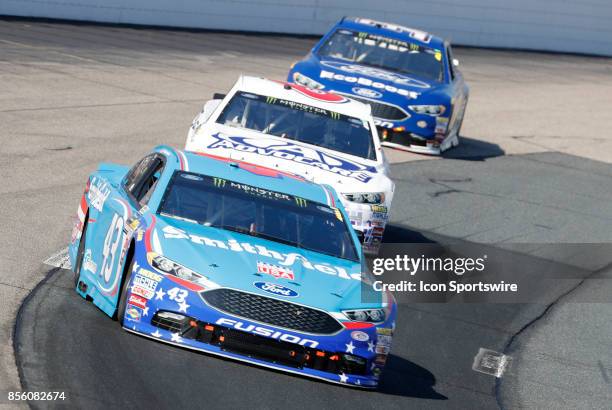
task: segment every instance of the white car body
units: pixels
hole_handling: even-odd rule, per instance
[[[336,95],[299,86],[255,77],[241,76],[226,96],[222,99],[214,99],[207,102],[202,111],[194,119],[186,141],[187,150],[248,162],[292,173],[314,182],[332,186],[338,193],[355,229],[363,243],[363,250],[369,254],[377,253],[388,218],[395,187],[389,176],[389,167],[383,152],[375,124],[368,105]],[[255,94],[323,109],[332,116],[336,113],[358,119],[371,133],[376,159],[368,159],[306,143],[241,127],[225,125],[217,122],[225,107],[237,92]],[[379,204],[360,203],[347,199],[346,194],[364,194],[381,193],[385,195]]]

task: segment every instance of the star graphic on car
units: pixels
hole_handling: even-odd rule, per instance
[[[373,341],[369,341],[371,342],[368,342],[368,351],[370,352],[374,352],[375,344]]]
[[[155,291],[156,296],[155,299],[158,300],[162,300],[163,302],[163,297],[164,297],[166,293],[160,288],[156,293]]]
[[[340,378],[340,382],[343,383],[347,383],[348,381],[348,376],[345,375],[345,373],[341,373],[339,376]]]
[[[153,336],[157,338],[161,338],[162,335],[161,334],[159,331],[159,330],[156,329],[156,331],[150,334]]]
[[[187,313],[187,309],[191,306],[184,301],[178,304],[179,310],[181,312]]]
[[[171,341],[174,342],[178,343],[182,342],[182,338],[180,337],[179,333],[172,333],[171,337]]]
[[[351,340],[349,343],[350,344],[345,344],[346,348],[346,353],[353,353],[354,351],[355,346],[353,344]]]

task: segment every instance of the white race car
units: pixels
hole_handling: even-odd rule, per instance
[[[215,94],[193,121],[186,142],[187,150],[248,162],[292,173],[317,183],[331,185],[339,194],[366,253],[377,254],[387,221],[394,192],[394,183],[389,177],[389,167],[382,150],[379,138],[369,106],[340,95],[312,89],[299,85],[246,76],[241,76],[227,95]]]

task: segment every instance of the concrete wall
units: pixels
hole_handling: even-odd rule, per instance
[[[314,34],[323,34],[331,24],[344,15],[362,16],[401,24],[435,33],[451,39],[456,44],[479,46],[519,48],[596,54],[612,56],[612,0],[431,0],[427,1],[407,0],[338,0],[334,1],[312,0],[107,0],[0,0],[0,14],[22,16],[56,18],[105,22],[217,29]]]

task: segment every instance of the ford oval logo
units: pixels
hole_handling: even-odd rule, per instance
[[[352,92],[355,94],[369,98],[375,98],[377,99],[382,97],[382,93],[379,92],[371,89],[358,87],[354,87],[353,89],[352,87]]]
[[[291,289],[278,284],[266,282],[255,282],[253,285],[261,290],[271,294],[283,296],[288,297],[294,297],[299,296],[297,292]]]

